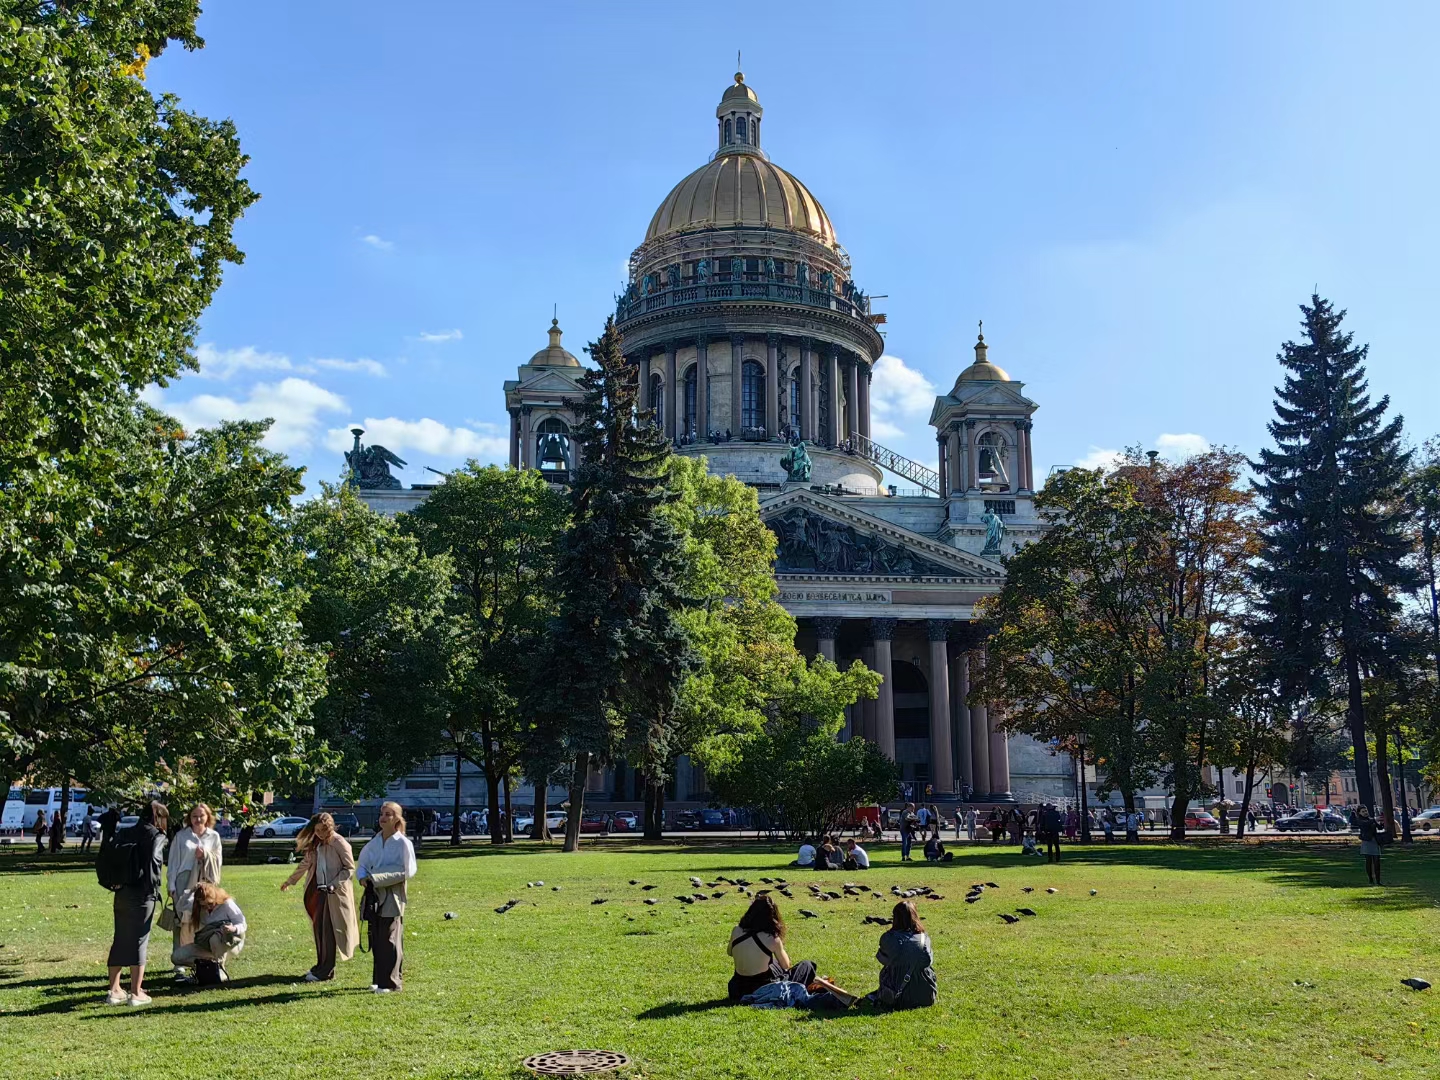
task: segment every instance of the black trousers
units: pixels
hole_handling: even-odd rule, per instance
[[[1058,835],[1053,833],[1046,836],[1045,843],[1047,861],[1060,861],[1060,847]]]
[[[398,916],[393,918],[377,917],[370,921],[369,937],[373,963],[372,983],[381,989],[398,990],[402,989],[403,947],[403,917]]]

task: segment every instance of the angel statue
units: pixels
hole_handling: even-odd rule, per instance
[[[360,438],[364,429],[353,428],[354,448],[344,455],[349,468],[351,481],[357,487],[363,489],[400,489],[402,485],[399,479],[392,476],[389,469],[391,465],[403,468],[408,463],[381,445],[372,445],[362,448]]]
[[[804,444],[803,440],[797,438],[782,456],[779,462],[787,475],[789,482],[800,483],[808,483],[811,478],[812,463]]]

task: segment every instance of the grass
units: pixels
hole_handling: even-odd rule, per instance
[[[0,1072],[13,1077],[140,1078],[517,1077],[526,1054],[573,1047],[614,1048],[632,1056],[631,1078],[948,1078],[1283,1076],[1287,1078],[1434,1077],[1440,1070],[1440,989],[1415,994],[1398,981],[1415,974],[1440,984],[1440,848],[1386,853],[1387,889],[1368,888],[1354,845],[1272,844],[1070,848],[1059,868],[1020,859],[1012,848],[963,850],[949,866],[900,865],[893,845],[880,847],[867,874],[814,874],[783,870],[790,854],[761,845],[590,849],[572,857],[524,843],[509,851],[438,849],[422,858],[407,922],[407,983],[403,995],[369,996],[369,956],[359,955],[325,987],[297,981],[314,958],[298,891],[277,891],[288,866],[227,866],[224,879],[247,913],[252,932],[228,990],[172,991],[161,934],[152,941],[154,1006],[138,1011],[103,1006],[110,899],[77,856],[39,864],[21,850],[0,855]],[[921,906],[936,946],[941,1002],[933,1009],[893,1015],[858,1009],[834,1016],[725,1007],[726,939],[744,901],[732,895],[688,908],[673,900],[693,875],[757,877],[776,873],[804,882],[933,885],[947,898]],[[874,989],[877,927],[861,925],[862,915],[888,912],[882,900],[809,902],[799,893],[783,907],[790,923],[789,950],[857,992]],[[960,902],[966,885],[981,879],[1001,885],[974,906]],[[994,913],[1029,904],[1040,916],[1007,926]],[[510,897],[523,903],[505,916],[491,910]],[[661,886],[645,895],[626,883],[632,878]],[[641,895],[663,898],[653,910],[640,904]]]

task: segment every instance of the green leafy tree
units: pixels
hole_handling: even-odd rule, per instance
[[[1252,803],[1256,777],[1268,773],[1273,775],[1288,755],[1292,710],[1274,683],[1264,658],[1249,640],[1242,640],[1239,646],[1221,660],[1215,672],[1216,696],[1224,708],[1211,740],[1211,762],[1222,768],[1230,768],[1244,772],[1244,785],[1237,826],[1237,839],[1244,837],[1246,818]]]
[[[444,726],[450,752],[481,767],[486,777],[491,838],[497,845],[506,839],[500,812],[500,787],[523,761],[532,776],[553,774],[556,752],[533,730],[542,685],[549,682],[544,641],[555,613],[556,562],[568,514],[565,498],[551,488],[537,470],[518,471],[471,463],[451,474],[418,509],[402,517],[401,526],[417,539],[421,551],[447,560],[451,576],[444,589],[449,619],[444,647],[449,715]],[[458,813],[452,825],[452,842],[459,844]],[[543,802],[539,799],[538,828],[544,830]]]
[[[1410,456],[1401,446],[1402,418],[1386,419],[1388,397],[1371,403],[1364,368],[1369,346],[1355,347],[1352,334],[1341,329],[1344,314],[1316,294],[1302,309],[1303,341],[1285,343],[1278,358],[1287,374],[1275,400],[1276,418],[1268,427],[1275,444],[1254,462],[1263,520],[1262,548],[1253,573],[1258,596],[1254,631],[1266,647],[1283,685],[1292,693],[1326,694],[1338,668],[1361,804],[1374,805],[1367,743],[1363,686],[1365,666],[1382,667],[1404,594],[1419,584],[1406,533],[1408,511],[1401,496]]]
[[[446,649],[450,628],[446,620],[446,600],[451,581],[449,556],[423,554],[415,538],[404,533],[396,521],[369,508],[349,485],[323,485],[321,495],[301,505],[295,515],[292,538],[304,557],[296,584],[306,598],[300,615],[307,640],[327,655],[326,694],[315,706],[315,730],[335,757],[326,777],[331,788],[348,799],[382,795],[390,782],[443,750],[448,719]]]
[[[550,641],[551,684],[544,715],[552,745],[565,745],[574,757],[565,850],[576,851],[586,783],[592,757],[613,758],[621,745],[632,748],[647,786],[663,783],[665,767],[674,758],[674,717],[679,690],[695,659],[678,613],[692,602],[684,593],[684,542],[664,511],[674,498],[663,482],[669,443],[637,410],[637,370],[623,359],[620,333],[609,318],[601,337],[587,347],[595,366],[581,378],[587,394],[577,408],[575,436],[581,459],[571,489],[571,518],[558,562],[559,611]]]

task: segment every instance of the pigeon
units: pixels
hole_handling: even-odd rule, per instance
[[[510,910],[520,902],[516,899],[512,899],[494,910],[498,914],[504,914]]]
[[[892,921],[884,917],[878,916],[870,916],[866,915],[862,924],[887,925]]]
[[[1097,890],[1093,888],[1089,890],[1089,895],[1093,896],[1097,895]]]
[[[637,879],[630,879],[628,883],[632,886],[638,885],[639,883]]]
[[[694,904],[694,899],[690,896],[681,894],[677,894],[674,898],[684,904]]]
[[[842,895],[841,893],[833,890],[827,890],[824,895],[831,899],[840,899]]]
[[[759,880],[764,884],[769,885],[773,883],[773,879],[766,877],[761,877]]]
[[[711,894],[711,898],[722,898],[727,894],[722,890],[717,890]]]
[[[561,891],[562,887],[558,885],[552,887],[552,891]]]
[[[1407,978],[1401,980],[1402,985],[1405,985],[1417,991],[1422,991],[1428,989],[1431,985],[1428,981],[1417,978]]]
[[[924,895],[927,900],[939,901],[944,899],[943,895],[931,892]]]
[[[694,900],[701,901],[706,901],[710,898],[703,893],[696,893],[692,894]]]
[[[729,883],[729,879],[722,876],[715,876],[715,883]]]
[[[1034,910],[1027,907],[1024,907],[1015,909],[1018,914],[1025,916],[1033,917],[1037,914]]]
[[[452,911],[444,912],[444,919],[449,920],[453,920],[458,918],[458,914]]]
[[[1034,891],[1034,887],[1022,887],[1021,891],[1028,894]]]
[[[1048,895],[1049,894],[1054,894],[1058,893],[1058,889],[1051,887],[1047,887],[1046,891]]]
[[[976,895],[970,895],[965,898],[965,902],[968,904],[972,904],[976,902],[981,898],[977,893]]]
[[[991,882],[986,882],[986,887],[993,889],[997,889],[1000,887],[997,883]]]
[[[782,895],[788,898],[793,899],[795,895],[787,888],[782,888],[780,891]]]
[[[662,902],[658,899],[654,898],[646,898],[643,902],[647,905],[652,906],[660,904]]]
[[[692,877],[688,879],[692,885],[698,888],[704,886],[704,882],[699,877]]]
[[[607,898],[596,898],[591,901],[592,905],[599,905],[603,904],[607,902]]]
[[[818,914],[807,909],[799,909],[799,913],[806,918],[819,918]]]
[[[1008,924],[1018,923],[1019,919],[1016,916],[1005,913],[998,913],[998,917],[1000,918]]]
[[[643,886],[642,887],[642,891],[649,891],[655,889],[657,886],[653,884],[648,884]]]
[[[768,894],[773,890],[766,888],[756,890],[756,895],[764,895]]]

